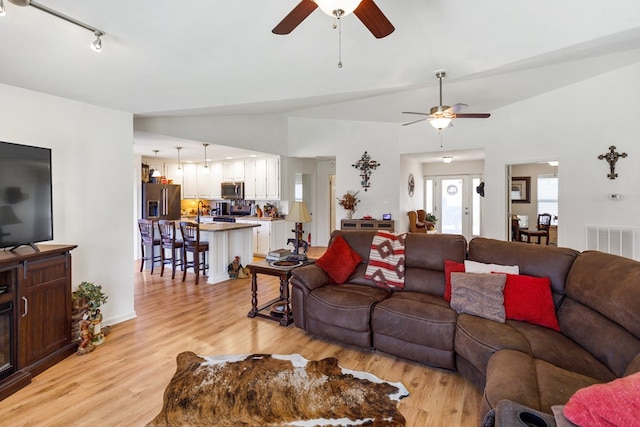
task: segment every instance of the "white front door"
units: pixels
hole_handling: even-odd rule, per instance
[[[475,236],[480,235],[480,197],[474,190],[481,181],[479,176],[459,175],[461,176],[438,176],[433,180],[434,186],[433,209],[435,215],[438,219],[436,229],[443,234],[461,234],[468,240]]]

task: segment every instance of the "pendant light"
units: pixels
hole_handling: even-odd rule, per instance
[[[204,143],[203,142],[204,150],[204,167],[202,173],[205,174],[209,174],[210,172],[210,171],[207,164],[207,153],[206,155],[207,146],[210,144]]]
[[[183,170],[181,166],[180,153],[180,149],[181,151],[182,147],[176,147],[176,148],[178,151],[178,167],[176,173],[178,176],[182,176],[183,174]]]
[[[161,172],[157,169],[156,168],[152,174],[153,179],[154,178],[158,178],[161,177]],[[152,151],[154,151],[155,155],[156,165],[157,163],[157,155],[159,151],[160,150],[156,149]]]

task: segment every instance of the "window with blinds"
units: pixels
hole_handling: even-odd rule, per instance
[[[537,182],[537,198],[538,214],[547,213],[552,214],[552,225],[558,225],[558,180],[557,176],[551,175],[539,175]]]

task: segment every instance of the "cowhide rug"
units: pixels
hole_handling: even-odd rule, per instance
[[[396,405],[401,398],[408,396],[408,390],[400,383],[388,383],[369,373],[342,369],[335,358],[328,358],[318,361],[309,361],[299,355],[274,355],[260,354],[214,357],[202,357],[190,352],[183,352],[177,356],[177,369],[164,394],[163,410],[147,426],[362,426],[405,426],[405,419],[398,411]]]

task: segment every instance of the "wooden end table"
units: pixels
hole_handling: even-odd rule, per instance
[[[260,317],[272,320],[278,321],[280,325],[285,327],[293,322],[293,317],[290,307],[290,300],[289,283],[293,269],[306,265],[315,263],[315,260],[306,260],[300,264],[296,264],[289,266],[279,266],[271,264],[266,261],[261,261],[248,264],[247,267],[251,274],[252,307],[247,317]],[[258,288],[257,274],[262,274],[279,277],[280,283],[279,297],[272,300],[261,306],[258,306],[257,290]],[[271,306],[279,302],[283,303],[282,315],[274,315],[271,311]],[[268,314],[261,312],[268,310]]]

